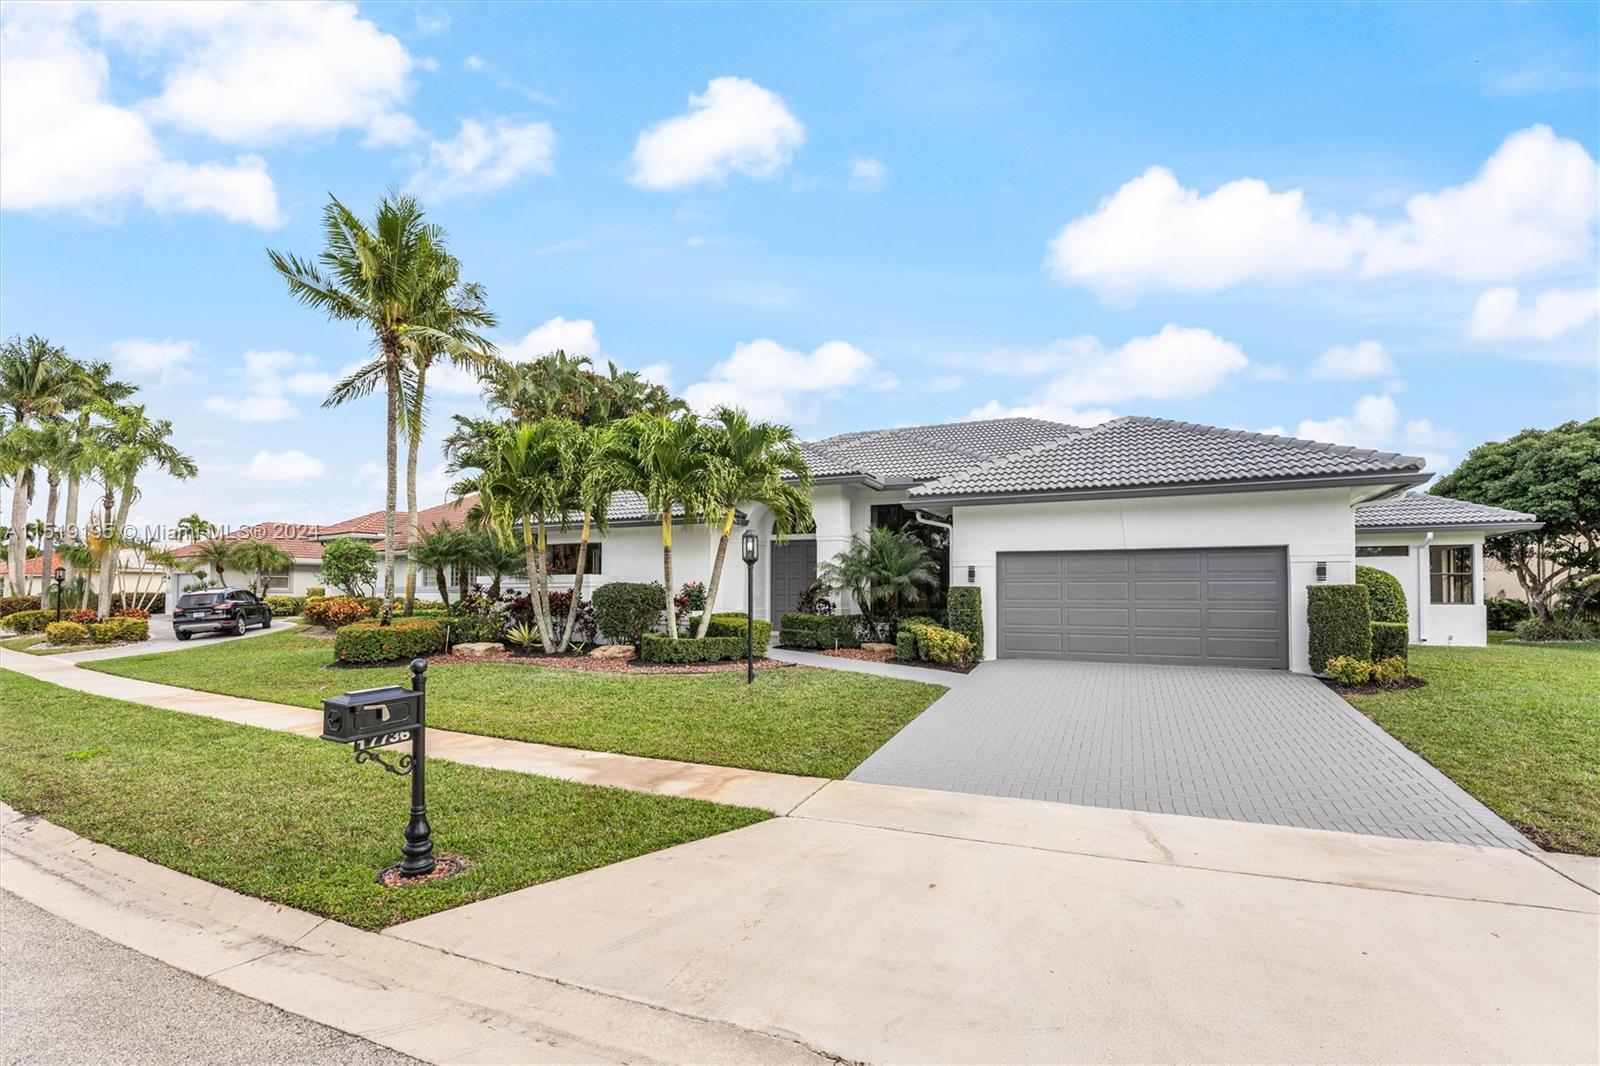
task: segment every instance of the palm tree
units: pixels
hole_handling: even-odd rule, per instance
[[[107,422],[102,449],[96,450],[97,475],[103,489],[102,553],[99,560],[99,617],[108,617],[111,608],[115,565],[132,501],[137,496],[136,477],[147,467],[152,465],[178,479],[191,478],[198,472],[194,461],[171,445],[172,426],[169,420],[149,418],[142,404],[106,409]]]
[[[242,571],[254,575],[253,586],[258,595],[264,595],[272,572],[291,569],[293,561],[289,555],[271,541],[258,539],[246,539],[233,544],[231,554],[233,565]]]
[[[492,345],[472,330],[494,321],[481,307],[455,318],[440,305],[452,287],[441,283],[452,267],[443,230],[427,222],[417,199],[391,191],[382,201],[370,226],[332,196],[323,214],[325,248],[314,261],[269,250],[268,257],[296,299],[335,320],[359,323],[371,332],[376,358],[333,387],[324,406],[336,406],[383,386],[386,403],[386,468],[383,624],[391,618],[394,588],[399,431],[408,351],[418,344],[435,342],[450,351],[491,353]]]
[[[710,492],[711,458],[699,420],[691,414],[676,418],[639,415],[618,424],[625,443],[618,451],[624,484],[644,494],[649,511],[659,516],[661,525],[667,632],[672,639],[678,638],[672,553],[674,510],[680,508],[686,521],[700,521],[714,505]]]
[[[896,621],[902,602],[920,595],[921,590],[937,587],[938,575],[927,548],[915,535],[883,526],[872,526],[866,535],[854,534],[846,550],[819,567],[819,578],[832,588],[849,592],[860,606],[864,622],[874,626],[873,607],[887,606],[888,622]]]
[[[234,553],[234,542],[227,539],[218,538],[214,535],[199,545],[194,558],[209,565],[219,584],[224,584],[225,571],[230,567],[235,566]]]
[[[462,567],[472,565],[471,552],[475,546],[470,543],[470,535],[456,528],[448,521],[442,521],[433,529],[423,533],[413,542],[408,542],[408,562],[423,570],[432,570],[444,607],[449,608],[449,576],[458,573]]]
[[[216,535],[218,527],[204,519],[196,512],[177,521],[175,529],[178,540],[196,543]]]
[[[84,538],[78,522],[79,501],[82,481],[93,473],[94,451],[98,444],[99,427],[94,424],[95,413],[105,405],[121,404],[137,392],[136,387],[113,378],[111,365],[102,361],[79,365],[80,388],[66,409],[73,436],[73,447],[63,471],[67,478],[66,496],[63,522],[64,540],[66,544],[81,544]],[[70,581],[77,582],[76,553],[66,553],[65,565]],[[87,602],[88,585],[84,582],[84,602]]]
[[[25,438],[38,423],[61,416],[78,395],[81,383],[63,349],[34,334],[25,339],[13,338],[0,347],[0,414],[11,424],[7,432],[16,434],[5,449],[6,463],[4,471],[12,479],[13,495],[7,560],[9,581],[13,595],[25,595],[26,534],[28,505],[34,491],[34,467],[47,451],[35,440]]]
[[[711,490],[716,504],[722,511],[721,532],[706,599],[696,635],[703,638],[708,632],[739,502],[764,504],[775,517],[775,532],[781,537],[810,525],[813,521],[809,490],[811,485],[810,470],[793,432],[788,426],[770,423],[752,423],[744,411],[723,406],[716,408],[705,426],[707,448],[711,456]]]
[[[598,424],[581,428],[567,438],[562,460],[568,508],[581,514],[581,525],[570,604],[558,650],[564,652],[571,648],[588,560],[589,543],[592,529],[606,532],[609,503],[613,494],[625,485],[629,469],[626,457],[627,441],[613,424]]]

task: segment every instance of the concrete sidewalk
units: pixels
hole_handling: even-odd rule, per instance
[[[824,779],[553,746],[429,728],[428,756],[490,768],[523,772],[622,789],[693,798],[787,813],[826,783]],[[0,667],[81,692],[278,731],[317,737],[323,725],[320,711],[137,680],[78,668],[67,656],[38,656],[0,650]]]

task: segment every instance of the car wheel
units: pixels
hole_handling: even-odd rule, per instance
[[[233,629],[233,635],[243,636],[247,629],[246,615],[241,611],[236,617]]]
[[[187,641],[191,639],[193,633],[181,631],[177,631],[175,634],[177,640],[182,641]]]
[[[262,624],[262,628],[271,628],[273,620],[273,616],[271,611],[269,608],[265,613],[264,620]]]

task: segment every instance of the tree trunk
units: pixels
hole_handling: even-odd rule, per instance
[[[583,518],[575,569],[575,576],[559,651],[566,652],[570,647],[581,600],[581,592],[585,574],[587,550],[590,536],[591,522],[591,513],[585,509]]]
[[[28,471],[18,469],[13,478],[13,493],[7,562],[8,566],[7,582],[12,596],[26,596],[26,529],[29,498]]]
[[[417,467],[420,444],[422,410],[424,393],[426,365],[419,365],[415,396],[408,428],[406,488],[407,500],[407,560],[404,601],[404,615],[409,616],[413,614],[415,599],[415,588],[417,569],[413,561],[415,549],[419,539],[418,505],[417,498]]]
[[[672,520],[670,506],[664,510],[662,517],[663,560],[665,589],[665,606],[667,621],[667,633],[670,639],[676,640],[678,636],[673,580],[672,543]]]
[[[549,594],[548,542],[545,523],[542,517],[538,523],[537,581],[532,593],[535,615],[540,627],[541,642],[547,654],[554,653],[556,646]]]
[[[435,567],[435,576],[443,604],[448,613],[450,602],[445,571],[443,567]]]
[[[44,529],[41,548],[41,607],[44,603],[53,580],[55,544],[55,523],[60,483],[59,473],[50,469],[47,473],[48,487]]]
[[[120,531],[126,523],[131,504],[134,486],[131,477],[121,487],[121,497],[117,507],[116,522],[110,524],[100,566],[100,589],[97,615],[101,620],[109,617],[112,603],[116,566],[119,560]],[[106,496],[107,513],[109,517],[112,494],[108,492]]]
[[[523,540],[526,564],[530,577],[530,601],[543,648],[548,654],[553,648],[553,637],[547,611],[547,603],[542,607],[538,588],[543,581],[543,526],[541,521],[537,542],[533,530],[534,524],[531,515],[524,515],[523,520]]]
[[[379,624],[386,626],[390,624],[395,590],[395,551],[398,463],[399,372],[398,363],[399,354],[395,343],[391,340],[385,342],[386,371],[386,484],[385,507],[385,544],[383,560],[383,601]]]
[[[696,636],[700,638],[706,637],[719,588],[721,576],[736,514],[736,507],[730,504],[727,509],[704,606],[699,623]]]
[[[64,543],[69,544],[81,543],[83,538],[77,526],[80,486],[79,477],[75,474],[68,477],[62,529]],[[70,563],[65,563],[67,584],[74,583],[77,576],[75,567]]]

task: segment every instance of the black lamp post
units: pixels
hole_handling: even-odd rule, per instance
[[[753,683],[754,676],[753,661],[753,591],[754,567],[759,557],[759,537],[753,529],[747,529],[742,536],[742,556],[747,568],[747,684]]]
[[[56,588],[56,617],[55,619],[58,623],[61,619],[61,605],[63,589],[66,576],[66,572],[64,568],[58,566],[54,571],[53,577]]]

